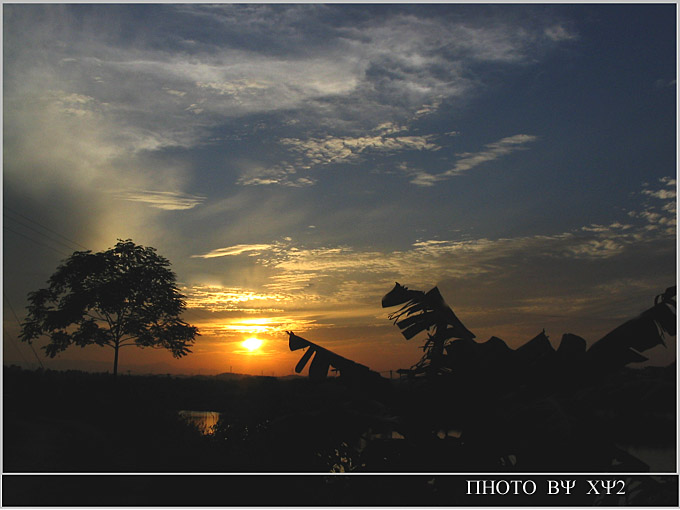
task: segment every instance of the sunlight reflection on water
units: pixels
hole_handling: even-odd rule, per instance
[[[221,413],[213,411],[202,411],[180,410],[179,415],[186,421],[196,426],[201,433],[205,435],[213,434],[214,430],[214,427],[217,423],[221,415]]]

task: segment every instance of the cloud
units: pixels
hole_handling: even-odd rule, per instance
[[[185,301],[188,308],[207,310],[211,312],[229,311],[256,312],[271,312],[275,310],[270,307],[286,300],[286,296],[278,294],[266,293],[258,293],[247,289],[231,287],[219,287],[194,285],[189,287],[181,288],[186,297]]]
[[[236,182],[238,185],[247,186],[279,185],[286,187],[295,187],[299,188],[313,185],[316,181],[309,177],[295,177],[297,171],[294,165],[283,162],[270,167],[255,166],[250,168],[239,177]]]
[[[659,79],[655,81],[654,86],[658,89],[671,88],[675,87],[677,84],[677,80],[675,80]]]
[[[676,198],[676,191],[674,190],[662,189],[654,191],[648,190],[644,190],[643,193],[650,196],[661,199],[669,199]]]
[[[78,117],[89,116],[94,113],[94,107],[96,103],[95,99],[89,96],[80,94],[73,93],[69,94],[62,91],[56,91],[52,93],[54,99],[54,103],[57,107],[60,113],[77,116]]]
[[[384,122],[372,130],[379,133],[383,135],[389,135],[400,132],[407,131],[408,129],[406,126],[400,125],[393,122]]]
[[[611,239],[603,239],[601,240],[595,239],[593,240],[585,240],[567,248],[567,253],[571,256],[578,258],[584,258],[588,259],[599,258],[610,258],[623,252],[625,246]]]
[[[172,160],[161,161],[153,157],[159,149],[173,144],[156,132],[143,130],[118,120],[109,105],[90,94],[69,92],[65,83],[56,83],[52,77],[41,82],[28,80],[21,91],[6,92],[4,107],[4,140],[5,154],[3,175],[8,202],[30,208],[29,217],[54,217],[54,228],[83,245],[96,249],[109,248],[117,238],[132,238],[139,242],[158,246],[160,238],[168,239],[156,215],[162,210],[189,209],[204,200],[202,195],[177,191],[187,189],[188,169],[184,161]],[[145,209],[125,207],[120,199],[151,205]],[[159,191],[159,182],[165,189]]]
[[[166,92],[167,93],[175,96],[182,97],[186,95],[186,93],[185,91],[181,91],[170,89],[166,87],[163,88]]]
[[[304,155],[307,167],[311,166],[353,161],[359,158],[361,154],[370,152],[391,153],[408,150],[419,151],[437,151],[440,147],[431,141],[431,136],[392,136],[374,135],[372,136],[350,137],[338,137],[328,136],[324,138],[312,138],[303,140],[292,138],[281,138],[281,143],[290,147],[294,151]]]
[[[536,142],[536,135],[526,134],[475,141],[454,157],[451,146],[468,142],[457,132],[472,133],[470,100],[492,98],[500,75],[535,76],[552,50],[579,37],[560,10],[494,6],[469,9],[464,6],[209,4],[133,5],[14,5],[5,7],[4,75],[5,199],[38,220],[93,249],[101,249],[124,237],[159,248],[183,277],[194,316],[208,316],[217,331],[223,318],[236,321],[238,314],[274,314],[281,319],[307,317],[315,327],[360,318],[370,325],[379,314],[379,297],[398,280],[425,288],[438,282],[458,282],[471,297],[506,292],[515,280],[518,299],[532,299],[541,281],[568,285],[568,280],[612,283],[606,276],[623,260],[644,262],[619,269],[644,287],[646,269],[668,253],[675,223],[675,181],[671,179],[648,186],[637,198],[645,203],[616,221],[597,219],[581,228],[517,235],[503,234],[498,220],[473,191],[454,198],[445,190],[411,190],[404,196],[397,179],[381,179],[386,169],[395,168],[415,185],[426,187],[494,164]],[[354,187],[342,176],[315,175],[314,168],[360,163],[349,173],[359,184]],[[511,215],[507,232],[530,228],[524,210]],[[7,242],[8,260],[22,260],[26,246]],[[476,230],[463,230],[473,216]],[[525,302],[527,310],[538,307],[538,302]],[[47,271],[52,265],[29,265]]]
[[[413,174],[410,182],[415,185],[425,187],[432,186],[437,182],[456,176],[458,176],[483,164],[495,160],[512,153],[526,148],[525,144],[535,141],[537,137],[533,135],[517,134],[486,145],[485,150],[475,153],[466,153],[458,154],[459,159],[453,168],[440,174],[431,174],[426,172],[418,171]]]
[[[315,329],[324,325],[319,324],[315,324],[315,321],[294,315],[284,316],[277,316],[270,313],[265,317],[257,318],[237,318],[239,317],[225,318],[221,317],[213,322],[197,322],[203,335],[218,336],[223,343],[225,339],[229,341],[243,341],[243,335],[256,335],[279,336],[287,331],[293,330],[297,332],[303,332],[311,329]]]
[[[238,185],[249,186],[256,186],[279,185],[289,187],[305,187],[315,185],[315,180],[305,177],[298,178],[293,180],[289,179],[286,175],[279,177],[269,177],[265,175],[263,176],[255,176],[241,177],[236,181]]]
[[[243,80],[235,80],[228,82],[213,82],[209,83],[197,82],[196,85],[201,88],[217,91],[216,92],[220,95],[240,96],[246,94],[254,94],[272,87],[271,83]]]
[[[476,23],[446,16],[408,14],[399,9],[380,9],[373,15],[358,18],[347,15],[343,6],[242,6],[236,5],[155,7],[158,23],[143,26],[133,45],[122,38],[107,16],[115,14],[135,28],[135,9],[123,10],[110,6],[83,12],[79,6],[10,6],[8,29],[5,94],[10,98],[37,83],[86,98],[106,107],[105,114],[120,133],[131,133],[130,140],[144,138],[148,141],[139,145],[148,151],[169,147],[193,147],[200,143],[206,133],[228,120],[263,113],[300,111],[300,117],[365,131],[369,125],[397,122],[435,112],[445,100],[466,98],[480,83],[470,67],[477,62],[525,62],[535,58],[543,32],[561,40],[568,33],[558,23],[527,25],[519,18]],[[369,143],[409,144],[418,142],[381,140]],[[189,30],[196,18],[202,22],[202,30]],[[86,112],[78,106],[73,112]]]
[[[275,256],[268,256],[266,264],[280,273],[268,287],[284,291],[282,283],[291,284],[298,290],[311,283],[319,285],[323,279],[336,278],[343,280],[349,278],[364,280],[370,275],[388,280],[393,278],[424,283],[427,279],[460,278],[471,278],[494,271],[503,264],[503,260],[525,256],[530,252],[534,257],[563,258],[608,258],[620,253],[622,247],[613,239],[599,239],[604,234],[598,234],[595,238],[570,232],[549,236],[544,235],[515,238],[488,239],[484,238],[464,241],[436,240],[417,241],[409,250],[388,252],[372,251],[361,251],[347,246],[306,249],[298,249],[294,251],[279,250]]]
[[[113,193],[116,197],[124,200],[145,203],[155,208],[166,210],[184,210],[191,209],[202,203],[206,197],[193,195],[179,192],[140,190],[138,191],[128,191]]]
[[[478,336],[501,333],[505,339],[525,338],[536,328],[549,327],[552,334],[561,334],[577,323],[595,333],[587,339],[593,340],[639,309],[641,298],[649,299],[669,285],[657,268],[674,260],[674,237],[660,230],[646,231],[643,217],[628,223],[594,224],[563,233],[491,239],[483,238],[460,240],[427,238],[418,240],[403,250],[372,250],[343,245],[309,247],[292,239],[256,246],[234,246],[223,249],[233,253],[258,253],[248,261],[268,269],[268,278],[260,282],[262,291],[240,289],[219,300],[215,312],[243,309],[243,313],[285,317],[290,325],[296,317],[310,321],[292,329],[317,330],[324,327],[356,324],[362,327],[384,326],[386,313],[380,307],[380,297],[398,281],[412,288],[424,290],[438,284],[453,307]],[[239,317],[214,316],[215,331],[224,334],[255,331]],[[640,260],[636,270],[631,272],[631,260]],[[221,326],[233,320],[235,329]],[[585,336],[584,329],[572,331]],[[656,269],[649,270],[651,260]]]
[[[316,183],[316,179],[308,176],[298,176],[298,170],[307,171],[317,166],[351,162],[355,162],[371,154],[390,155],[405,151],[438,151],[441,147],[432,141],[433,136],[398,136],[398,133],[406,131],[407,127],[390,122],[386,122],[371,130],[371,134],[355,137],[345,137],[327,136],[323,138],[280,138],[280,143],[299,155],[298,159],[292,164],[285,161],[272,166],[250,165],[236,181],[238,185],[247,186],[278,185],[288,187],[307,187]]]
[[[658,235],[675,236],[677,227],[676,180],[672,177],[664,177],[657,180],[663,187],[656,189],[651,189],[648,183],[641,192],[642,196],[655,199],[651,201],[646,201],[642,210],[632,211],[627,212],[630,218],[642,218],[646,223],[645,230],[650,231],[659,231]]]
[[[232,246],[216,249],[201,255],[192,255],[192,258],[213,258],[240,255],[246,253],[250,256],[258,256],[262,251],[275,249],[279,246],[276,244],[240,244]]]
[[[577,39],[578,35],[565,27],[565,26],[559,24],[557,25],[553,25],[545,28],[544,33],[547,38],[553,41],[558,42],[572,40]]]
[[[298,297],[313,295],[329,302],[341,302],[343,293],[348,292],[341,282],[357,282],[357,289],[365,285],[384,288],[392,281],[409,282],[413,285],[425,286],[442,280],[472,281],[487,280],[487,285],[508,278],[519,271],[528,271],[532,268],[549,279],[557,277],[549,273],[557,268],[592,268],[598,265],[615,264],[620,260],[628,260],[656,250],[660,256],[673,246],[675,235],[674,209],[658,207],[654,210],[644,209],[630,214],[627,222],[595,223],[564,232],[492,239],[483,237],[460,240],[429,238],[417,240],[407,249],[387,251],[379,250],[364,250],[348,245],[331,245],[308,247],[290,238],[270,244],[234,246],[213,251],[215,256],[248,253],[253,253],[253,263],[269,269],[268,278],[262,286],[272,292],[290,296],[293,301]]]

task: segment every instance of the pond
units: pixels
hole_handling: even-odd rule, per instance
[[[618,445],[624,450],[646,463],[650,468],[650,472],[675,472],[676,462],[676,455],[675,448],[671,447],[655,447],[636,445]],[[203,435],[210,435],[214,433],[214,427],[218,422],[223,413],[212,411],[179,410],[178,414],[187,422],[194,425]],[[439,431],[438,438],[451,437],[460,437],[460,431],[456,430],[445,431]],[[390,437],[393,439],[404,439],[400,434],[395,433]]]
[[[195,425],[202,434],[209,435],[213,433],[214,431],[213,427],[217,424],[222,413],[213,411],[180,410],[178,413],[184,420],[191,424]]]
[[[676,472],[676,463],[677,457],[675,448],[673,446],[667,447],[659,447],[643,445],[620,445],[621,449],[634,456],[649,466],[650,472],[655,473]]]

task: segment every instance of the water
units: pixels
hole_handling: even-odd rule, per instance
[[[195,425],[202,434],[207,435],[214,433],[214,427],[217,423],[221,415],[221,413],[213,411],[204,411],[180,410],[179,415],[189,423]]]
[[[647,464],[650,468],[650,472],[675,472],[676,464],[676,453],[674,448],[655,447],[635,445],[620,445],[621,448]],[[214,427],[220,419],[222,413],[214,411],[204,411],[182,410],[178,414],[188,422],[196,426],[202,434],[207,435],[214,433]],[[448,436],[456,438],[460,437],[460,431],[456,430],[442,431],[438,431],[438,437],[443,438]],[[403,439],[403,436],[395,432],[390,436],[394,439]]]
[[[657,473],[676,472],[676,461],[677,459],[675,447],[660,447],[636,445],[623,445],[619,447],[649,465],[650,472]]]

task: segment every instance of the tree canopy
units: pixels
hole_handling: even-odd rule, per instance
[[[22,325],[21,340],[29,342],[44,335],[49,335],[50,341],[44,348],[48,356],[53,357],[73,344],[83,347],[90,345],[106,346],[115,349],[113,373],[117,373],[119,348],[131,345],[169,349],[174,357],[179,358],[191,352],[190,347],[199,331],[179,318],[187,306],[176,285],[176,277],[169,267],[171,262],[156,253],[155,248],[139,246],[128,240],[119,240],[114,247],[102,252],[76,251],[61,264],[47,282],[48,286],[28,294],[28,315]]]

